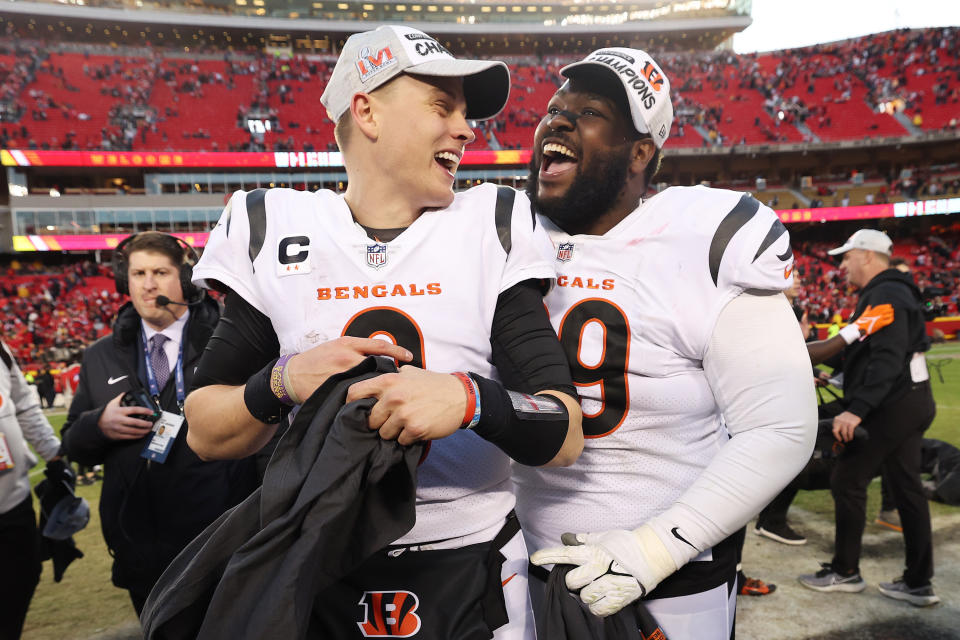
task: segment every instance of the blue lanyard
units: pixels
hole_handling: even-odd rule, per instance
[[[174,371],[175,375],[176,397],[179,410],[182,414],[185,397],[185,387],[182,364],[183,358],[183,339],[179,344],[179,351]],[[151,365],[150,350],[146,339],[145,332],[141,329],[141,334],[142,344],[144,349],[147,380],[150,393],[159,406],[159,401],[160,391]]]

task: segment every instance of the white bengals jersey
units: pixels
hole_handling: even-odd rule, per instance
[[[553,280],[554,270],[545,257],[551,244],[541,225],[535,226],[526,195],[511,190],[487,184],[457,194],[450,208],[425,213],[390,243],[372,241],[354,220],[343,197],[327,190],[313,193],[284,189],[238,192],[232,197],[194,270],[194,281],[220,280],[271,319],[283,354],[301,352],[344,335],[388,338],[413,352],[414,364],[438,372],[471,371],[495,379],[498,375],[491,361],[490,332],[498,294],[525,279]],[[399,543],[420,543],[473,534],[501,523],[514,506],[508,456],[471,431],[463,430],[433,443],[418,473],[416,525]]]
[[[699,187],[673,187],[649,199],[604,236],[568,235],[544,218],[540,218],[553,240],[557,282],[545,301],[569,361],[584,412],[585,451],[573,466],[566,468],[531,468],[514,465],[519,514],[532,549],[558,545],[562,533],[635,528],[670,507],[701,473],[728,438],[717,404],[702,369],[702,360],[718,316],[726,304],[746,289],[782,290],[792,282],[793,258],[786,229],[774,212],[743,193]]]

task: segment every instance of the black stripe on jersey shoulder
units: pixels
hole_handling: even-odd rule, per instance
[[[751,262],[755,262],[764,251],[768,248],[781,236],[788,231],[778,217],[771,226]],[[792,255],[792,250],[788,247],[788,251],[790,255],[784,254],[787,257],[777,257],[784,261]]]
[[[2,360],[5,366],[12,372],[14,362],[11,356],[7,351],[5,346],[0,342],[0,360]]]
[[[259,254],[265,241],[266,225],[265,197],[267,190],[263,188],[259,188],[249,192],[246,197],[246,206],[250,232],[248,252],[252,264]]]
[[[499,239],[502,246],[506,253],[509,254],[512,246],[511,229],[512,213],[517,191],[511,188],[498,185],[495,208],[495,222]]]
[[[715,285],[717,284],[721,262],[726,249],[733,237],[757,212],[759,208],[759,202],[748,194],[744,194],[734,208],[726,215],[717,228],[710,245],[709,254],[709,267],[711,276]]]

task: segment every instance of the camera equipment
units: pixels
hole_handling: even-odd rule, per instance
[[[152,410],[152,415],[148,416],[145,415],[140,417],[151,422],[156,422],[161,416],[162,411],[147,391],[141,388],[127,390],[121,398],[120,403],[121,406],[129,407],[134,406],[146,408]]]

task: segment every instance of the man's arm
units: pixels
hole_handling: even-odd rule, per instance
[[[847,410],[862,419],[873,409],[880,405],[889,394],[899,379],[908,356],[907,352],[910,343],[909,326],[905,313],[901,312],[891,324],[871,337],[869,348],[869,363],[866,375],[859,387],[845,391],[845,397]]]
[[[568,466],[578,458],[583,448],[581,412],[564,354],[544,308],[539,283],[528,279],[511,287],[499,296],[491,333],[493,359],[503,382],[491,380],[473,373],[461,377],[403,366],[398,374],[386,374],[354,384],[348,392],[347,402],[370,396],[378,399],[370,414],[370,426],[379,430],[382,437],[397,440],[402,444],[447,437],[471,422],[466,410],[472,395],[477,397],[475,423],[467,425],[480,436],[496,445],[514,460],[530,466]]]
[[[64,450],[70,459],[84,465],[90,466],[104,462],[108,451],[117,441],[141,439],[151,431],[152,423],[137,417],[143,414],[151,414],[151,410],[139,407],[121,407],[119,403],[123,394],[118,394],[105,405],[94,405],[89,388],[90,368],[85,360],[80,371],[77,390],[70,405],[66,422],[61,432]]]
[[[889,304],[868,306],[856,320],[842,329],[838,334],[829,339],[807,343],[807,347],[813,366],[822,363],[840,354],[847,345],[851,344],[856,340],[862,340],[892,323],[894,319],[893,307]]]
[[[39,402],[35,401],[27,383],[22,373],[10,354],[5,351],[4,364],[9,360],[10,364],[8,370],[11,386],[11,400],[16,410],[16,416],[25,440],[29,442],[43,459],[48,461],[57,457],[60,447],[60,442],[42,411]],[[0,343],[0,349],[6,350],[6,346]]]
[[[202,459],[238,459],[256,453],[272,438],[286,409],[262,378],[268,378],[279,353],[279,343],[270,320],[232,290],[226,296],[224,312],[203,354],[194,379],[195,388],[186,398],[185,413],[188,423],[187,443]],[[287,364],[294,397],[305,400],[331,375],[347,370],[369,355],[382,355],[406,361],[413,357],[407,350],[384,341],[344,337],[320,345],[291,358]],[[278,420],[265,420],[267,412],[276,415]]]

